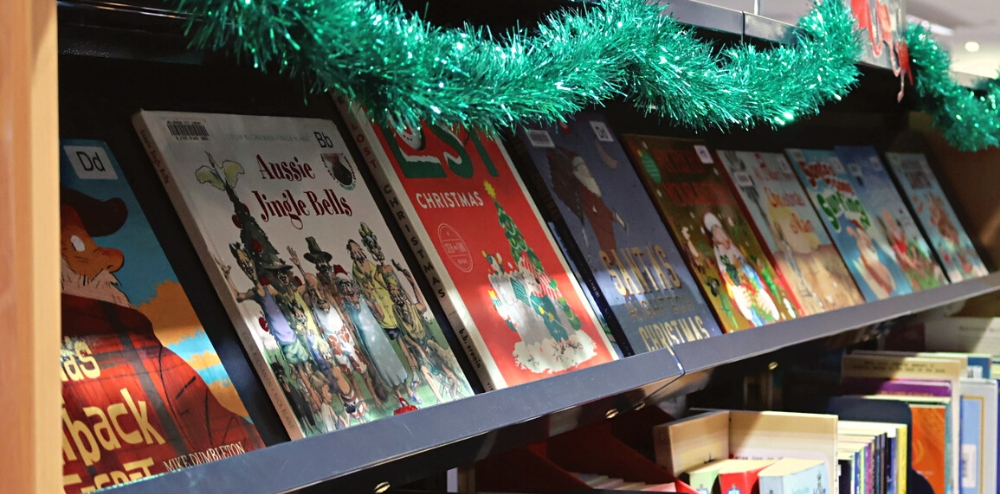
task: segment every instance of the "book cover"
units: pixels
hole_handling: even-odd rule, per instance
[[[873,492],[885,492],[886,480],[884,476],[884,470],[885,464],[883,456],[883,440],[884,434],[880,436],[873,432],[845,430],[841,426],[838,431],[838,448],[842,445],[854,443],[861,443],[866,445],[866,462],[867,468],[865,473],[867,482]]]
[[[727,463],[719,470],[718,479],[720,493],[727,494],[760,494],[758,473],[774,463],[777,460],[738,460]]]
[[[891,177],[874,148],[870,147],[836,147],[835,151],[848,172],[848,176],[852,181],[856,193],[866,208],[872,215],[873,221],[891,247],[896,262],[902,269],[910,283],[912,290],[917,291],[948,284],[948,280],[902,198]]]
[[[842,449],[838,449],[838,460],[839,470],[838,474],[839,480],[840,494],[860,494],[860,486],[856,485],[855,472],[855,463],[860,460],[857,459],[858,452],[849,452]]]
[[[929,241],[952,282],[984,276],[988,271],[959,220],[923,154],[901,153],[887,153],[886,158],[897,178],[907,200]]]
[[[61,144],[60,183],[62,326],[61,346],[63,481],[66,493],[86,492],[240,454],[264,447],[243,403],[202,326],[111,150],[103,141],[63,140]]]
[[[788,149],[786,151],[799,178],[864,297],[869,301],[879,300],[892,296],[912,293],[912,288],[901,267],[897,264],[890,245],[876,225],[875,219],[862,202],[849,177],[846,169],[833,151],[817,150]]]
[[[865,452],[868,445],[857,442],[850,441],[842,443],[838,442],[838,459],[845,456],[849,459],[851,467],[849,483],[851,492],[858,494],[866,493],[865,478]],[[839,477],[841,489],[843,489],[844,476]]]
[[[670,228],[691,270],[700,283],[703,294],[711,303],[719,321],[727,331],[742,330],[796,317],[797,309],[763,250],[752,228],[743,214],[736,199],[718,168],[716,157],[699,141],[624,134],[623,140],[634,165],[665,222]]]
[[[962,388],[960,446],[960,489],[962,494],[992,493],[997,491],[997,472],[986,462],[997,455],[997,381],[988,379],[963,378],[961,382]]]
[[[729,411],[722,410],[704,413],[653,427],[655,454],[656,462],[675,478],[682,473],[716,460],[728,458],[730,453],[729,440]],[[692,487],[698,488],[693,483]]]
[[[786,158],[780,153],[759,153],[744,151],[719,151],[718,155],[730,182],[738,193],[742,206],[752,220],[769,258],[806,314],[813,314],[863,303],[864,300],[848,270]]]
[[[615,360],[615,352],[582,291],[500,142],[479,131],[428,125],[418,129],[387,130],[373,124],[360,109],[339,98],[338,103],[370,169],[406,235],[473,364],[487,389],[515,385]]]
[[[292,438],[323,433],[473,394],[412,273],[419,268],[407,264],[333,122],[313,119],[163,112],[139,112],[133,122],[240,337]]]
[[[758,473],[759,490],[763,493],[772,494],[828,494],[830,482],[827,476],[827,469],[822,461],[795,459],[783,459],[768,467]]]
[[[568,258],[582,258],[578,266],[609,321],[623,332],[624,339],[615,337],[621,346],[627,344],[635,354],[722,334],[713,315],[646,193],[640,180],[603,116],[595,113],[580,113],[567,123],[548,127],[530,126],[518,132],[519,145],[535,165],[525,165],[522,175],[531,184],[543,213],[554,220],[559,237],[571,237],[575,248],[567,249]]]

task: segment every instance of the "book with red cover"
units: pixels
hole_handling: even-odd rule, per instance
[[[634,165],[665,222],[669,226],[680,249],[722,325],[728,331],[742,330],[796,317],[798,309],[789,295],[789,291],[772,266],[718,166],[718,160],[700,141],[636,135],[624,135],[623,140]]]
[[[372,123],[363,111],[341,98],[338,102],[366,162],[425,271],[438,298],[485,387],[492,390],[615,360],[616,354],[551,233],[544,223],[501,143],[479,131],[433,125],[393,132]]]

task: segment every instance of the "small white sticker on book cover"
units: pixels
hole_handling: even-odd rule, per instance
[[[108,156],[103,148],[92,146],[74,146],[68,145],[63,148],[76,175],[81,179],[116,180],[118,176]]]
[[[793,173],[789,163],[783,156],[778,158],[778,162],[780,170],[784,173]]]
[[[710,152],[706,146],[700,145],[695,145],[694,148],[699,158],[703,164],[713,164],[714,162]]]
[[[751,177],[748,173],[744,172],[734,172],[733,175],[734,182],[741,187],[753,187],[753,181]]]
[[[975,489],[977,486],[977,476],[978,458],[977,445],[973,444],[963,444],[961,447],[961,488]]]
[[[556,146],[548,132],[544,130],[526,130],[526,134],[533,147],[540,148],[555,148]]]
[[[602,142],[614,142],[614,138],[608,127],[602,122],[598,121],[589,121],[590,124],[594,132],[597,139]]]
[[[861,177],[863,176],[863,172],[860,166],[856,164],[849,164],[848,167],[852,175],[857,177]]]
[[[200,121],[167,120],[165,124],[170,134],[175,140],[182,141],[208,141],[210,136],[205,122]]]
[[[845,169],[839,159],[834,157],[828,159],[827,164],[833,169],[835,173],[840,174],[845,173]]]

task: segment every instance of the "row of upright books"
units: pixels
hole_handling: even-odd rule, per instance
[[[509,141],[515,160],[498,138],[460,128],[382,129],[346,101],[339,101],[347,120],[346,140],[333,122],[311,119],[142,111],[133,118],[137,132],[251,361],[293,440],[472,395],[473,390],[446,335],[453,332],[485,389],[503,388],[677,344],[925,289],[987,273],[921,154],[889,154],[886,168],[873,149],[789,150],[785,154],[712,150],[695,141],[614,133],[600,114],[582,114],[563,126],[523,128]],[[64,140],[62,148],[62,251],[65,487],[69,493],[121,483],[263,447],[239,397],[111,149],[99,141]]]

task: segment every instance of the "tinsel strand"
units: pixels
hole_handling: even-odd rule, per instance
[[[1000,81],[993,79],[982,88],[982,95],[977,95],[973,90],[963,87],[952,79],[949,74],[951,60],[948,52],[933,39],[928,29],[918,24],[911,24],[908,29],[907,38],[912,63],[916,93],[922,109],[931,115],[933,123],[951,145],[962,151],[976,151],[1000,146]]]
[[[660,14],[662,8],[641,0],[606,0],[597,6],[583,6],[549,15],[534,32],[513,31],[497,38],[478,28],[442,29],[406,12],[395,2],[376,0],[170,0],[181,10],[194,13],[189,28],[196,48],[231,49],[260,69],[275,68],[308,81],[316,91],[335,90],[364,105],[377,122],[416,126],[421,120],[494,129],[535,121],[553,123],[589,106],[623,94],[640,107],[690,129],[750,127],[762,122],[779,126],[799,117],[817,113],[819,105],[847,94],[859,75],[854,63],[861,49],[850,12],[840,1],[825,1],[801,20],[794,44],[761,51],[745,44],[713,53],[712,45],[694,38],[690,28]]]

